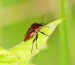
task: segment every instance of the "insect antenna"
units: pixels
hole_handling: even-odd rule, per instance
[[[46,24],[45,23],[43,23],[44,20],[44,14],[42,18],[42,23],[41,23],[43,27],[47,27],[47,28],[50,28],[48,26],[45,26]],[[38,31],[44,35],[50,37],[49,35],[46,34],[43,32],[42,31]],[[48,24],[48,23],[47,24]]]
[[[45,15],[43,15],[42,20],[43,21],[39,24],[42,24],[42,26],[46,25],[47,23],[45,25],[44,21]]]

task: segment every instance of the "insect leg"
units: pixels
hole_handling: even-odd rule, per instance
[[[38,34],[37,32],[36,39],[36,50],[37,48],[37,42]]]
[[[32,54],[33,49],[33,45],[35,40],[37,39],[35,38],[32,43],[32,47],[31,52]]]
[[[39,32],[41,33],[49,37],[50,37],[50,36],[40,31]]]

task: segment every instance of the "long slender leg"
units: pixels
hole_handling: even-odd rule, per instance
[[[32,43],[32,47],[31,52],[32,54],[33,49],[33,45],[35,40],[36,40],[36,36]]]
[[[36,50],[37,48],[37,42],[38,34],[37,32],[36,39]]]
[[[31,52],[32,54],[33,49],[33,45],[36,39],[36,50],[37,48],[37,44],[38,32],[35,38],[32,43],[32,47]]]
[[[41,33],[49,37],[50,37],[50,36],[40,31],[39,32]]]

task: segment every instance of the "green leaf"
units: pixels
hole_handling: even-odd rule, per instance
[[[0,61],[1,65],[5,64],[6,65],[11,65],[9,64],[13,65],[17,65],[15,64],[22,65],[33,65],[31,62],[31,60],[35,54],[36,55],[38,52],[39,54],[39,51],[48,47],[47,45],[47,41],[49,37],[40,33],[39,31],[38,33],[37,46],[38,47],[36,50],[36,42],[34,42],[33,51],[31,54],[32,44],[32,42],[35,37],[34,37],[28,41],[26,42],[22,42],[16,46],[7,50],[6,50],[2,48],[0,48]],[[40,31],[41,31],[50,36],[55,29],[58,24],[62,22],[62,19],[58,20],[57,20],[46,25],[42,27]]]

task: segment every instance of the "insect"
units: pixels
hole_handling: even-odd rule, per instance
[[[49,37],[50,36],[46,34],[39,30],[46,24],[40,23],[33,23],[28,30],[24,38],[24,42],[27,42],[25,41],[29,40],[35,36],[34,41],[33,39],[32,45],[31,54],[33,50],[33,45],[36,40],[36,50],[37,48],[37,42],[38,36],[38,32],[43,33],[41,34],[45,35]]]

